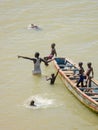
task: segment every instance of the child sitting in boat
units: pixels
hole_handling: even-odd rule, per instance
[[[53,58],[53,57],[58,55],[57,54],[55,47],[56,46],[55,43],[52,43],[51,46],[51,52],[49,56],[44,57],[45,60],[49,60]]]

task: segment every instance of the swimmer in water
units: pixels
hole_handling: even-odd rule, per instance
[[[87,86],[91,87],[91,80],[94,76],[94,71],[93,70],[92,63],[90,62],[86,64],[88,65],[87,66],[88,68],[86,72],[86,77],[87,81],[86,82]]]
[[[30,102],[30,106],[36,106],[35,103],[35,101],[33,100]]]
[[[33,24],[30,24],[28,27],[28,29],[39,29],[39,27]]]

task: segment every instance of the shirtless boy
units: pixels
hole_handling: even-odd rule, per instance
[[[88,68],[86,72],[87,85],[89,87],[91,87],[91,80],[94,76],[94,73],[92,65],[91,67],[92,63],[90,61],[88,64],[87,62],[87,66]]]
[[[55,43],[52,43],[51,46],[51,52],[49,56],[44,57],[45,60],[49,60],[53,58],[53,57],[58,55],[57,54],[55,47],[56,46]]]

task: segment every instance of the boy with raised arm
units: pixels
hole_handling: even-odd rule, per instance
[[[44,62],[46,66],[48,66],[48,62],[41,58],[39,58],[39,54],[40,56],[39,52],[36,52],[35,54],[35,58],[33,58],[22,56],[18,56],[18,58],[22,58],[27,59],[33,61],[34,65],[33,75],[34,74],[41,74],[41,67],[40,66],[41,62]]]
[[[57,77],[59,70],[59,68],[56,74],[52,73],[51,75],[52,76],[46,79],[47,81],[50,80],[50,84],[53,85]]]

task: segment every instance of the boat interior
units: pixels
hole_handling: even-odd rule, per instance
[[[59,67],[63,72],[71,81],[77,88],[77,86],[76,85],[78,81],[79,77],[79,71],[78,67],[74,64],[70,62],[70,61],[65,58],[55,58],[55,60]],[[91,83],[91,87],[85,86],[87,87],[80,87],[82,86],[78,87],[78,88],[87,95],[91,97],[91,98],[97,102],[98,102],[98,84],[92,80]],[[84,81],[85,83],[85,80]]]

